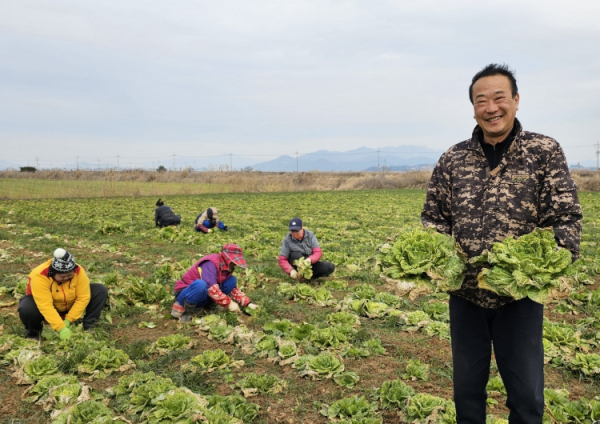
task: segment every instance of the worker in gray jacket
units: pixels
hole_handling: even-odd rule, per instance
[[[280,267],[289,275],[294,279],[299,279],[299,277],[294,261],[301,258],[309,258],[311,262],[312,266],[313,275],[311,279],[328,276],[333,273],[335,269],[335,265],[331,262],[319,261],[323,254],[319,244],[313,232],[304,228],[301,218],[293,218],[289,223],[289,234],[284,238],[278,259]]]

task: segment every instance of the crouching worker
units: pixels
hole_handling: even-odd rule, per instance
[[[210,232],[212,228],[218,228],[227,232],[228,228],[224,223],[219,220],[218,215],[218,211],[215,207],[211,207],[198,215],[195,220],[194,229],[199,232],[203,232],[206,233]]]
[[[58,332],[61,340],[67,340],[71,335],[70,325],[83,316],[83,327],[87,330],[92,329],[99,318],[107,300],[108,294],[106,287],[100,284],[90,284],[88,277],[82,266],[76,264],[74,257],[64,249],[59,248],[54,251],[53,258],[35,268],[29,275],[29,279],[26,290],[26,296],[20,299],[18,308],[19,316],[25,327],[27,338],[39,338],[44,319],[53,329]]]
[[[161,228],[169,226],[176,226],[180,225],[181,221],[181,216],[174,213],[171,207],[165,205],[163,201],[160,199],[156,202],[155,217],[155,224]]]
[[[190,322],[194,314],[214,302],[232,312],[240,312],[240,307],[254,309],[258,308],[243,292],[237,288],[237,279],[233,274],[236,265],[247,269],[246,263],[242,255],[242,250],[237,244],[225,244],[220,253],[208,255],[202,258],[183,274],[182,279],[177,281],[174,288],[176,301],[173,305],[171,315],[176,318],[180,318],[181,322]]]
[[[296,259],[307,258],[311,260],[313,275],[311,279],[328,276],[333,273],[335,269],[335,265],[331,262],[319,261],[322,256],[322,251],[316,237],[313,232],[303,228],[303,224],[301,218],[293,218],[289,223],[289,234],[284,238],[278,259],[279,264],[283,271],[287,273],[292,279],[300,279],[296,266],[292,264]]]

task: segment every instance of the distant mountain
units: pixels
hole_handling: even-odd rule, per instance
[[[23,165],[19,165],[14,163],[3,160],[0,160],[0,170],[11,169],[19,170],[20,166],[24,166]]]
[[[256,164],[251,167],[255,170],[270,172],[291,172],[296,170],[303,172],[315,170],[324,172],[341,171],[364,171],[381,169],[385,166],[389,171],[395,168],[404,169],[420,168],[430,166],[436,163],[443,151],[430,149],[419,146],[404,146],[386,147],[375,149],[363,147],[345,152],[323,150],[298,156],[297,158],[287,155],[268,161]]]

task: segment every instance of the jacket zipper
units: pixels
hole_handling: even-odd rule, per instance
[[[65,305],[65,311],[69,312],[68,311],[68,306],[65,291],[64,293],[64,289],[62,285],[60,286],[63,294]]]

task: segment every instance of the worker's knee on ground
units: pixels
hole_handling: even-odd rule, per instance
[[[182,305],[186,302],[197,305],[203,303],[207,298],[208,294],[208,290],[206,284],[203,280],[196,280],[189,285],[189,286],[182,290],[176,300]]]

